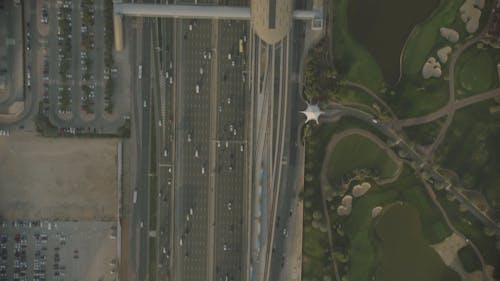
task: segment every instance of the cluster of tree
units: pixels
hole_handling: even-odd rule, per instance
[[[318,45],[312,48],[306,57],[304,92],[305,98],[311,102],[319,101],[319,102],[328,100],[333,97],[337,89],[339,82],[337,77],[337,73],[332,63],[328,59],[328,55],[326,51],[326,46],[325,41],[321,41]]]

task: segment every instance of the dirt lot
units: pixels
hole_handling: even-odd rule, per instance
[[[45,138],[29,135],[18,135],[9,137],[0,137],[0,216],[9,219],[17,219],[84,220],[115,220],[117,209],[117,166],[116,161],[118,139]]]

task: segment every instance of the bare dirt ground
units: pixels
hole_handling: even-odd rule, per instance
[[[117,165],[116,161],[118,140],[114,139],[48,138],[22,134],[14,136],[0,138],[0,204],[0,217],[7,219],[26,219],[37,220],[41,219],[60,220],[116,220],[117,210]]]
[[[460,260],[458,256],[458,251],[463,247],[467,245],[466,241],[461,237],[455,233],[446,238],[441,242],[437,244],[431,245],[431,246],[440,256],[444,263],[458,273],[463,281],[479,281],[483,280],[483,275],[481,271],[476,271],[468,273],[465,271]],[[491,265],[486,265],[487,280],[493,280],[492,274],[494,269]]]

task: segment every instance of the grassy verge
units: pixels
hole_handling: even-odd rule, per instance
[[[363,84],[375,92],[379,92],[385,85],[380,67],[378,65],[372,56],[360,45],[352,38],[348,31],[348,25],[347,12],[348,0],[338,0],[333,2],[334,16],[334,22],[332,27],[333,39],[334,59],[337,70],[345,79]]]
[[[449,218],[458,231],[462,233],[476,245],[483,256],[486,264],[492,265],[496,265],[500,264],[500,252],[497,247],[495,238],[486,234],[483,225],[470,213],[466,211],[461,211],[459,204],[456,200],[452,201],[445,199],[444,190],[443,190],[438,198],[440,198],[440,202],[447,213]],[[464,264],[464,266],[471,266],[474,264]],[[468,258],[473,259],[470,255]],[[470,261],[464,260],[468,263]]]
[[[152,237],[150,238],[149,239],[149,262],[148,266],[149,272],[149,280],[156,280],[157,266],[157,247],[156,242],[157,238]]]
[[[156,230],[157,226],[157,199],[158,197],[157,195],[158,193],[157,178],[158,177],[155,176],[151,177],[151,179],[149,189],[149,211],[150,215],[149,220],[149,229],[152,231]]]
[[[333,134],[352,128],[359,128],[371,130],[371,127],[365,123],[355,119],[349,118],[342,118],[338,122],[329,124],[323,124],[317,128],[306,127],[304,133],[304,137],[306,141],[306,152],[305,175],[304,191],[300,195],[304,202],[304,229],[303,248],[302,275],[305,280],[322,280],[324,276],[329,276],[333,274],[332,260],[330,252],[328,248],[328,238],[324,226],[324,216],[320,219],[314,219],[312,214],[317,213],[323,214],[319,174],[324,156],[326,145]],[[318,222],[322,226],[318,228]],[[316,221],[313,227],[313,220]]]
[[[463,53],[457,62],[455,73],[456,80],[457,98],[463,98],[495,88],[499,87],[498,76],[496,62],[500,61],[500,53],[498,50],[482,44],[480,44],[471,47]]]
[[[500,162],[498,158],[500,154],[500,146],[497,145],[500,138],[500,114],[490,114],[488,109],[499,104],[492,100],[479,103],[460,110],[455,113],[454,119],[448,131],[443,143],[437,152],[437,162],[442,166],[456,172],[460,177],[460,183],[463,187],[478,190],[484,195],[492,208],[500,208],[500,173]]]
[[[389,105],[399,118],[406,118],[415,117],[427,114],[437,110],[447,104],[449,96],[449,91],[448,82],[442,78],[437,79],[433,78],[426,80],[423,79],[420,73],[415,74],[404,74],[402,79],[398,85],[392,90],[389,93],[389,95],[386,99]],[[447,75],[447,70],[443,69],[443,77]]]
[[[429,56],[433,55],[436,56],[435,51],[440,48],[452,44],[440,35],[439,30],[442,27],[451,27],[456,29],[461,35],[461,40],[465,33],[464,24],[461,22],[460,17],[459,8],[464,2],[460,0],[453,0],[449,1],[441,1],[438,8],[435,11],[428,19],[421,24],[415,27],[408,39],[403,54],[403,74],[420,74],[423,65]]]
[[[404,132],[411,140],[420,145],[428,145],[432,144],[435,140],[446,118],[441,118],[429,123],[409,127],[405,127],[403,130]]]
[[[372,209],[378,206],[385,206],[394,202],[399,201],[407,202],[417,209],[422,223],[422,229],[423,237],[426,243],[431,244],[437,243],[441,241],[451,233],[444,222],[439,213],[434,207],[421,182],[414,174],[410,167],[406,166],[398,179],[393,183],[381,186],[375,186],[366,194],[362,197],[354,199],[353,203],[352,212],[348,217],[341,217],[336,214],[335,208],[339,199],[333,202],[330,215],[335,224],[336,230],[343,229],[344,234],[340,235],[341,231],[337,231],[335,236],[336,246],[347,251],[350,257],[349,262],[350,266],[349,275],[349,280],[355,281],[370,280],[375,272],[378,262],[378,254],[376,248],[376,243],[377,239],[373,229],[373,220],[371,216]]]
[[[306,129],[305,135],[306,141],[305,183],[304,192],[300,195],[304,201],[304,227],[302,276],[304,280],[321,280],[326,276],[332,276],[333,270],[330,256],[335,255],[338,262],[340,274],[348,280],[357,281],[371,280],[378,261],[374,234],[372,225],[371,210],[376,206],[383,206],[398,200],[408,202],[418,209],[423,225],[423,234],[425,241],[431,244],[439,242],[452,233],[444,223],[440,215],[435,209],[427,195],[422,184],[409,167],[405,166],[401,174],[396,182],[382,186],[375,186],[364,196],[354,200],[352,214],[348,217],[338,217],[335,211],[340,199],[336,196],[329,203],[329,213],[334,229],[334,252],[330,253],[327,248],[328,238],[324,228],[324,215],[318,218],[318,213],[323,214],[320,180],[319,175],[327,144],[334,133],[338,133],[347,129],[356,128],[371,130],[370,126],[355,119],[343,118],[335,124],[325,124],[313,129]]]
[[[352,175],[355,170],[362,169],[369,171],[372,176],[382,179],[389,178],[394,175],[395,171],[397,170],[397,166],[382,148],[368,138],[355,134],[343,138],[338,142],[331,156],[330,161],[329,177],[334,181],[338,181],[346,175]]]
[[[481,270],[481,264],[474,251],[472,247],[470,246],[466,246],[458,251],[458,256],[464,268],[467,272],[472,272],[477,270]]]

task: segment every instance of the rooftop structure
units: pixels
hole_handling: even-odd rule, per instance
[[[313,29],[318,29],[322,28],[322,12],[315,10],[293,10],[293,0],[252,0],[250,8],[246,7],[219,6],[199,5],[176,5],[154,4],[136,4],[114,3],[115,25],[121,25],[120,16],[156,17],[215,19],[250,20],[257,35],[264,41],[269,44],[275,44],[284,38],[291,28],[292,19],[305,20],[311,20]],[[119,35],[115,34],[115,40],[121,48]]]
[[[312,105],[308,104],[307,108],[303,111],[299,111],[305,115],[306,119],[305,123],[307,123],[310,121],[315,121],[317,125],[318,123],[319,125],[319,119],[320,115],[324,113],[324,112],[320,110],[317,104],[316,105]]]
[[[251,23],[258,36],[264,41],[269,44],[274,44],[282,40],[290,30],[293,13],[293,0],[255,0],[251,2]]]

